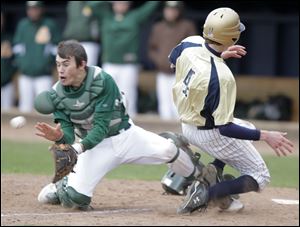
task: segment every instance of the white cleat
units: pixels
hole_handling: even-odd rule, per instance
[[[232,213],[241,211],[242,209],[243,211],[244,205],[240,200],[239,200],[232,198],[231,199],[232,201],[228,207],[229,208],[221,209],[220,207],[220,212],[232,212]]]
[[[57,189],[55,184],[53,183],[49,183],[51,184],[46,185],[40,192],[38,196],[38,200],[40,203],[47,204],[59,204],[60,202],[57,195]]]

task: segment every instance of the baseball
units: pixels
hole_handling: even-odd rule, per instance
[[[16,117],[11,119],[10,122],[11,127],[15,128],[16,129],[22,128],[26,123],[26,118],[22,116],[18,116]]]

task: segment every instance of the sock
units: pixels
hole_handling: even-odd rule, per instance
[[[240,194],[252,191],[258,191],[259,187],[258,188],[258,184],[251,176],[247,175],[245,175],[233,180],[232,180],[225,181],[218,183],[210,188],[209,189],[209,199],[212,200],[218,199],[230,195],[236,194]]]

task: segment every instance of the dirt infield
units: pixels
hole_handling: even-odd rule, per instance
[[[1,174],[1,225],[46,225],[53,226],[86,225],[109,226],[113,225],[160,226],[178,226],[182,225],[189,226],[240,226],[245,225],[252,226],[299,226],[299,205],[282,205],[275,203],[270,199],[280,199],[299,200],[299,189],[275,188],[267,188],[261,193],[250,193],[241,195],[241,200],[245,205],[245,209],[240,213],[231,214],[218,212],[218,208],[210,208],[204,213],[196,212],[192,215],[176,215],[176,209],[184,197],[164,195],[160,182],[155,181],[111,180],[104,179],[97,187],[91,204],[95,210],[88,212],[81,212],[65,209],[59,206],[38,204],[37,195],[44,185],[49,183],[52,177],[23,174]],[[1,138],[10,139],[16,139],[20,141],[44,141],[34,135],[34,124],[38,121],[51,122],[50,118],[44,118],[36,115],[26,116],[28,123],[23,129],[15,130],[8,126],[9,119],[19,113],[11,114],[1,114]],[[170,131],[179,132],[181,127],[176,123],[162,123],[153,119],[136,119],[136,124],[155,132]],[[287,129],[296,145],[294,155],[299,155],[299,127],[288,124],[271,126],[262,124],[262,128],[282,128]],[[266,148],[265,144],[255,144],[260,151],[273,152]]]
[[[41,188],[49,182],[50,177],[46,176],[1,174],[1,225],[49,225],[53,226],[58,225],[62,226],[69,225],[99,225],[103,226],[120,225],[168,225],[172,226],[181,225],[220,226],[229,225],[233,226],[238,225],[265,225],[272,226],[299,225],[299,205],[282,205],[271,202],[271,198],[299,200],[299,191],[295,189],[271,188],[267,188],[261,193],[249,193],[241,196],[241,201],[245,204],[245,208],[242,212],[233,214],[225,213],[220,213],[217,208],[208,208],[205,213],[201,213],[197,212],[191,215],[176,215],[176,209],[184,197],[179,196],[163,195],[163,191],[159,182],[134,181],[118,180],[108,180],[104,179],[97,187],[91,204],[94,208],[94,211],[85,212],[81,212],[74,210],[70,210],[54,205],[43,205],[38,203],[36,198]]]

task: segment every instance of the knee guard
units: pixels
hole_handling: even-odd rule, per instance
[[[167,164],[175,163],[178,158],[180,154],[180,149],[184,151],[184,153],[186,153],[190,159],[194,167],[194,171],[188,177],[184,177],[177,174],[172,170],[170,168],[167,172],[163,177],[161,181],[162,186],[165,191],[167,194],[180,195],[185,195],[188,187],[195,180],[196,168],[198,169],[197,173],[201,172],[204,166],[200,160],[200,154],[198,153],[194,153],[189,147],[189,143],[188,141],[183,135],[171,132],[164,132],[160,134],[159,135],[167,139],[171,139],[177,148],[177,152],[176,154]]]
[[[64,178],[56,183],[57,190],[57,194],[62,206],[68,208],[77,208],[81,210],[87,210],[91,207],[89,205],[91,201],[91,197],[89,197],[78,192],[72,187],[71,186],[67,186],[67,177],[64,177]]]
[[[159,135],[167,139],[171,139],[174,143],[177,148],[177,149],[181,149],[186,153],[187,153],[194,165],[201,171],[204,166],[202,162],[200,161],[200,157],[201,157],[200,153],[194,153],[189,147],[190,145],[187,139],[187,138],[180,134],[171,132],[162,132],[164,133],[160,133]],[[179,156],[179,152],[177,152],[176,156],[170,161],[168,162],[170,163],[174,162],[178,157]]]

